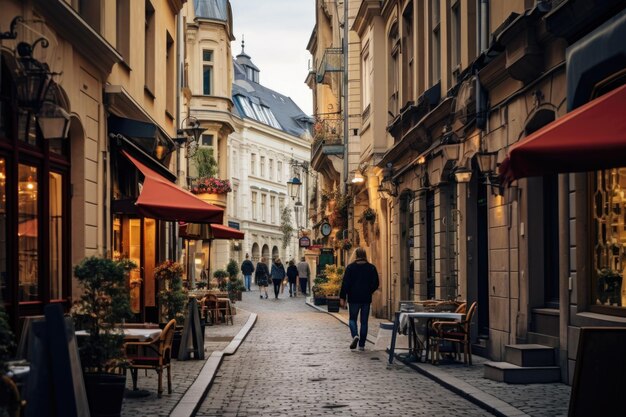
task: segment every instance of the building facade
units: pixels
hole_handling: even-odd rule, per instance
[[[306,200],[310,184],[309,177],[305,173],[309,164],[311,119],[288,97],[262,85],[260,71],[245,52],[242,40],[242,51],[234,60],[234,80],[232,96],[236,111],[237,120],[236,131],[229,136],[229,171],[233,189],[231,195],[228,215],[231,223],[246,232],[246,237],[239,249],[230,255],[241,264],[247,252],[255,264],[264,256],[268,262],[279,256],[285,265],[291,259],[299,260],[304,250],[298,247],[298,238],[307,228],[308,208],[301,202]],[[303,183],[301,195],[293,198],[287,193],[287,183],[296,175]]]

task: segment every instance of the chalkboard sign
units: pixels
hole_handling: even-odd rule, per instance
[[[192,298],[188,304],[188,312],[184,324],[179,351],[178,360],[186,360],[191,358],[191,353],[193,353],[194,359],[204,359],[204,340],[199,316],[198,303],[195,298]]]
[[[624,416],[626,409],[622,403],[626,381],[626,328],[584,327],[580,329],[580,335],[570,401],[569,416],[574,417],[601,416],[605,417]]]

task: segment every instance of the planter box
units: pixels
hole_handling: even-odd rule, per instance
[[[313,302],[314,300],[314,305],[318,305],[316,306],[322,305],[326,305],[326,298],[321,296],[319,297],[315,296]]]
[[[221,207],[225,208],[227,205],[227,194],[218,194],[204,193],[203,193],[196,194],[197,197],[206,202]]]
[[[326,297],[327,307],[327,311],[330,312],[339,312],[340,307],[339,303],[339,299],[340,300],[338,296],[328,296],[330,297]]]

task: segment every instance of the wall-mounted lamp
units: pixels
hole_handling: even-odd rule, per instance
[[[377,191],[381,199],[387,199],[390,197],[396,197],[398,194],[398,186],[397,182],[393,178],[393,166],[391,163],[387,163],[387,164],[383,170],[383,177],[380,183]]]
[[[448,161],[455,161],[459,159],[460,148],[460,144],[456,143],[457,144],[449,144],[443,145],[441,146],[442,152],[443,157]]]
[[[476,156],[479,169],[483,177],[484,184],[489,185],[494,195],[503,195],[504,190],[497,173],[498,165],[497,160],[498,152],[478,152]]]
[[[351,183],[356,184],[360,184],[364,183],[364,178],[362,174],[360,172],[357,171],[354,173],[354,177],[352,178]]]
[[[288,181],[287,182],[287,187],[289,196],[294,200],[300,196],[300,191],[303,185],[301,180],[297,177],[294,177]]]
[[[179,148],[185,146],[187,159],[193,157],[197,151],[199,145],[200,137],[207,129],[200,126],[198,119],[192,116],[188,116],[181,121],[181,127],[177,132],[177,136],[174,141]]]

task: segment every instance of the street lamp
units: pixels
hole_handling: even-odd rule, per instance
[[[287,181],[287,187],[289,196],[294,200],[298,197],[300,196],[300,191],[303,185],[301,180],[297,177],[293,177],[291,180]],[[302,205],[301,201],[299,205]]]
[[[454,171],[454,175],[457,183],[469,183],[471,179],[472,173],[472,171],[468,169],[468,168],[464,166],[460,166]]]
[[[175,140],[176,145],[179,149],[185,146],[186,180],[188,189],[191,185],[191,178],[189,174],[189,158],[192,158],[195,154],[198,148],[201,135],[207,129],[201,127],[199,122],[194,116],[188,116],[181,121],[181,127],[178,131]]]

